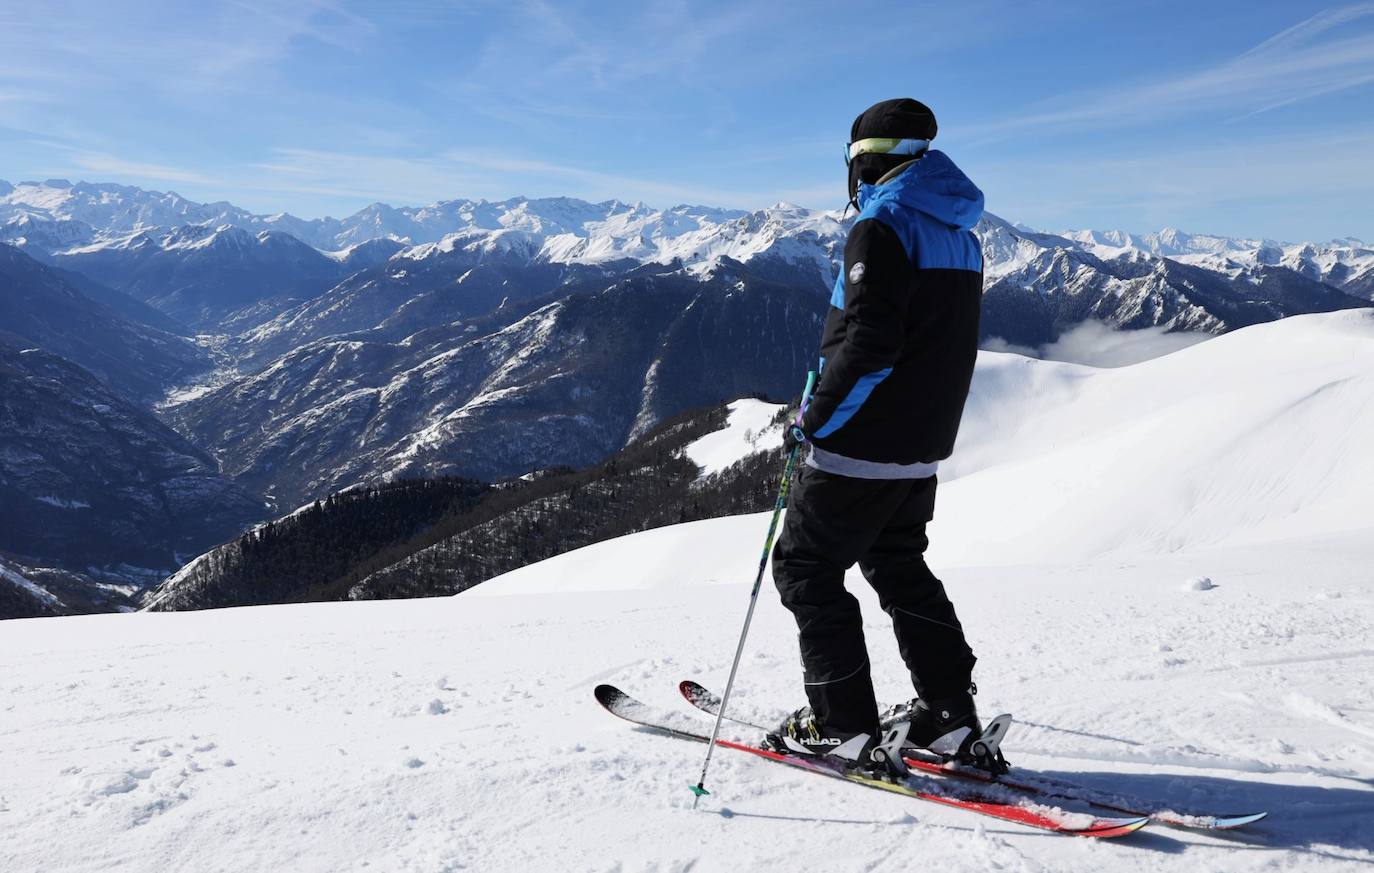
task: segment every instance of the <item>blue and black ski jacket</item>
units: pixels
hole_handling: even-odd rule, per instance
[[[835,285],[821,343],[821,377],[802,422],[803,430],[823,453],[884,465],[932,464],[951,454],[969,388],[976,356],[982,288],[982,253],[979,241],[971,231],[983,213],[983,192],[941,151],[929,151],[877,185],[861,185],[857,194],[860,212],[846,242],[843,267]]]

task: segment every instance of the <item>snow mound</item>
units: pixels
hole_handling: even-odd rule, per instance
[[[942,488],[932,533],[935,560],[947,565],[1082,559],[1107,554],[1164,554],[1207,546],[1244,544],[1368,528],[1374,521],[1374,454],[1366,449],[1374,443],[1374,310],[1353,310],[1340,313],[1302,316],[1246,328],[1166,356],[1131,366],[1105,370],[982,352],[956,454],[941,467]]]
[[[1217,587],[1210,577],[1204,576],[1197,576],[1188,579],[1182,586],[1182,590],[1187,591],[1207,591],[1212,590]]]

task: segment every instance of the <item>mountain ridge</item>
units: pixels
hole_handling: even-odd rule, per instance
[[[756,231],[786,227],[793,236],[808,224],[831,235],[838,234],[845,215],[841,211],[808,209],[783,203],[751,211],[682,204],[662,209],[610,200],[594,203],[569,197],[440,200],[425,206],[396,206],[375,202],[344,218],[301,219],[288,213],[255,214],[225,201],[201,205],[178,195],[113,184],[48,180],[52,183],[21,182],[0,193],[0,239],[32,241],[48,252],[77,240],[113,242],[119,235],[189,224],[228,224],[251,230],[285,232],[320,250],[334,252],[375,239],[393,239],[414,246],[436,245],[450,235],[473,231],[527,231],[545,240],[548,260],[589,263],[624,257],[668,263],[676,257],[688,263],[709,251],[748,261],[748,248],[729,250],[730,232],[718,228],[740,222]],[[1348,264],[1363,278],[1374,266],[1374,246],[1349,236],[1338,240],[1287,242],[1164,229],[1150,234],[1111,230],[1077,230],[1033,235],[1053,236],[1108,258],[1130,249],[1164,257],[1232,256],[1261,262],[1298,261],[1305,269],[1323,258]],[[715,235],[696,233],[705,229],[717,229]],[[1006,225],[1024,233],[1024,225]],[[712,251],[724,239],[724,251]],[[1315,275],[1331,274],[1316,267]]]

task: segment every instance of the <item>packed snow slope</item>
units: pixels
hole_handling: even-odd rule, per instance
[[[985,354],[957,456],[944,470],[931,560],[955,599],[977,655],[981,709],[1019,717],[1006,749],[1014,764],[1192,809],[1271,812],[1266,823],[1225,837],[1152,828],[1107,844],[1041,833],[720,753],[699,811],[690,805],[703,747],[633,729],[593,704],[593,686],[608,680],[656,705],[687,711],[674,690],[681,677],[723,684],[768,520],[764,514],[678,525],[603,543],[504,576],[450,599],[7,621],[0,638],[0,868],[5,871],[684,870],[1226,870],[1368,870],[1374,858],[1374,513],[1370,512],[1374,434],[1374,317],[1353,311],[1249,328],[1149,363],[1108,371]],[[772,719],[803,702],[793,622],[765,583],[732,706],[753,719]],[[856,572],[879,696],[891,701],[911,694],[884,615]]]
[[[701,469],[703,477],[718,473],[750,454],[781,445],[783,424],[773,425],[773,419],[785,407],[755,399],[739,399],[729,404],[727,426],[695,441],[685,448],[686,456]]]

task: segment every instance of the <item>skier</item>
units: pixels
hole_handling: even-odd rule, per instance
[[[808,704],[791,715],[767,741],[776,748],[867,761],[880,726],[858,601],[844,588],[845,571],[857,562],[891,621],[918,697],[883,716],[883,722],[910,721],[907,743],[959,758],[981,731],[973,699],[972,669],[976,661],[943,586],[925,565],[926,524],[933,516],[938,462],[951,454],[968,391],[976,355],[982,287],[982,253],[972,229],[983,213],[984,195],[945,154],[929,147],[938,129],[932,110],[914,99],[893,99],[871,106],[855,120],[845,152],[850,200],[860,211],[848,236],[822,336],[819,383],[786,436],[788,450],[801,443],[811,446],[789,499],[783,530],[772,556],[773,575],[782,600],[797,620]]]

